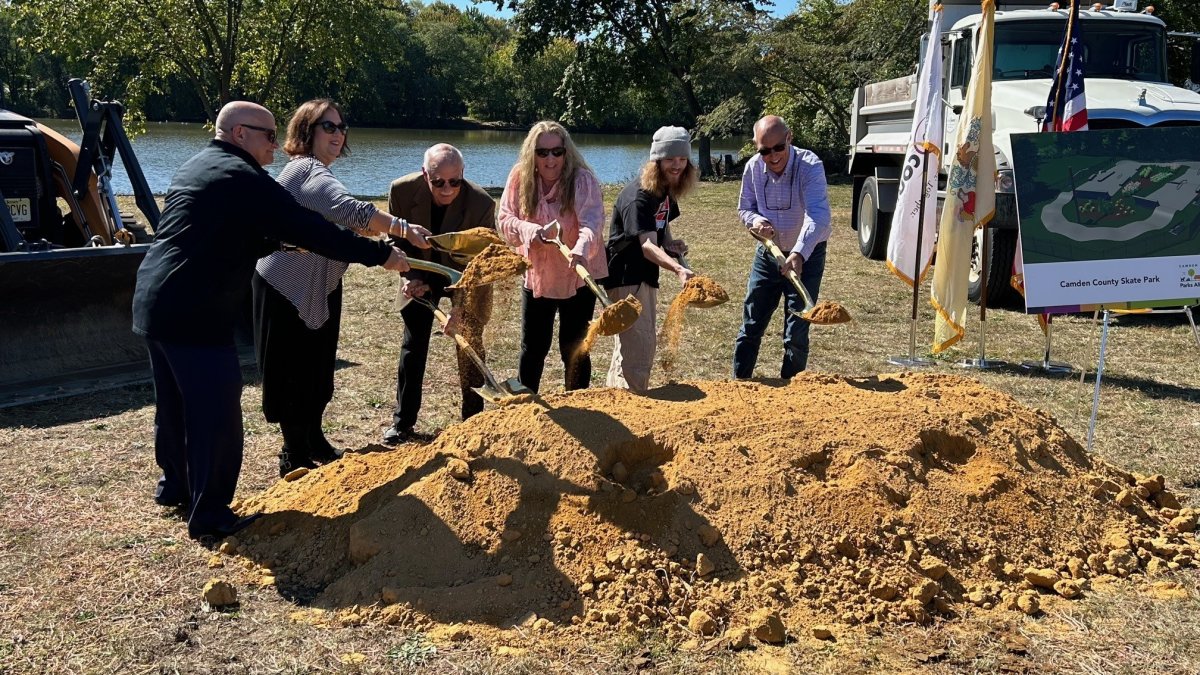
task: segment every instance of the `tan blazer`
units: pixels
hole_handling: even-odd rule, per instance
[[[469,181],[464,184],[454,201],[448,206],[441,225],[435,229],[431,224],[432,194],[422,172],[415,172],[395,180],[389,188],[388,212],[412,223],[426,227],[436,234],[460,231],[478,227],[496,229],[495,202],[481,187]],[[430,261],[461,270],[463,266],[453,261],[448,254],[431,250],[421,250],[402,241],[402,248],[409,257]],[[427,280],[424,275],[415,270],[405,276]]]

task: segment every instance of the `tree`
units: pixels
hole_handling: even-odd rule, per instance
[[[96,87],[111,96],[121,96],[134,109],[151,93],[159,92],[168,78],[177,77],[192,89],[210,122],[223,104],[238,97],[287,108],[295,103],[282,94],[288,77],[295,72],[319,68],[332,77],[347,73],[361,56],[382,43],[380,14],[385,8],[369,0],[76,0],[27,0],[15,6],[22,15],[31,19],[36,30],[27,38],[29,46],[90,67],[86,75]]]
[[[846,3],[836,0],[805,0],[792,15],[776,23],[772,29],[761,34],[759,68],[769,86],[765,112],[780,114],[790,121],[797,143],[818,153],[832,167],[841,163],[849,143],[850,111],[854,89],[866,83],[884,80],[914,72],[917,59],[920,35],[927,29],[927,0],[856,0]]]
[[[513,9],[521,54],[536,54],[558,36],[576,40],[584,57],[576,68],[595,67],[651,79],[660,74],[668,75],[685,106],[688,127],[695,127],[698,119],[748,83],[736,66],[742,62],[733,46],[749,43],[749,35],[763,17],[750,0],[494,0]],[[701,174],[711,176],[710,137],[700,128],[698,135]],[[592,81],[612,83],[603,73],[594,76]],[[589,73],[576,72],[576,76],[586,77]]]

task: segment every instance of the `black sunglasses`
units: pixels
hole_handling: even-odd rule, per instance
[[[536,148],[535,151],[536,155],[541,158],[545,158],[551,155],[557,158],[564,156],[566,152],[565,147],[561,146],[551,148]]]
[[[438,178],[429,178],[430,184],[435,188],[443,188],[448,182],[451,188],[458,188],[465,182],[465,178],[452,178],[448,179]]]
[[[241,126],[264,133],[267,140],[271,143],[275,143],[277,138],[277,131],[274,129],[257,126],[249,124],[242,123]]]
[[[323,120],[318,122],[313,123],[313,127],[318,127],[327,134],[332,134],[336,131],[341,131],[344,135],[348,133],[349,125],[343,122],[335,124],[334,122],[327,120]]]
[[[764,157],[770,154],[784,151],[787,147],[787,143],[785,141],[775,145],[776,146],[759,148],[757,152]]]

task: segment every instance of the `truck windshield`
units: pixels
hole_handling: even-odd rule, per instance
[[[1133,21],[1083,21],[1082,36],[1084,44],[1085,74],[1086,78],[1106,78],[1166,82],[1164,30],[1160,26]],[[1060,20],[996,22],[994,80],[1017,80],[1040,77],[1052,77],[1066,22]]]

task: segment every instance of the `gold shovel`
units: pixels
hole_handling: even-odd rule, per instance
[[[483,375],[485,382],[481,387],[473,387],[472,390],[491,403],[501,406],[524,401],[532,397],[535,393],[514,377],[503,381],[498,380],[483,360],[463,336],[456,332],[453,336],[458,346],[471,360]],[[411,299],[430,309],[444,330],[450,318],[435,304],[424,298],[415,297]]]
[[[431,246],[450,255],[455,262],[465,265],[475,256],[482,252],[490,244],[504,244],[498,234],[492,229],[479,227],[457,232],[452,232],[426,237]]]
[[[639,301],[632,294],[615,302],[610,301],[607,295],[598,285],[584,266],[576,263],[575,271],[600,301],[603,307],[597,320],[597,333],[607,336],[616,335],[630,328],[636,321],[642,309]],[[572,254],[570,250],[561,240],[561,228],[556,220],[550,223],[555,229],[556,235],[552,238],[544,238],[543,241],[556,245],[565,258],[570,262]]]
[[[801,296],[804,302],[804,307],[801,312],[789,311],[793,314],[812,323],[820,325],[831,325],[849,322],[852,318],[846,309],[836,302],[824,301],[817,306],[793,270],[789,270],[785,276]],[[781,268],[787,259],[773,239],[762,237],[749,230],[752,236],[763,244]]]

